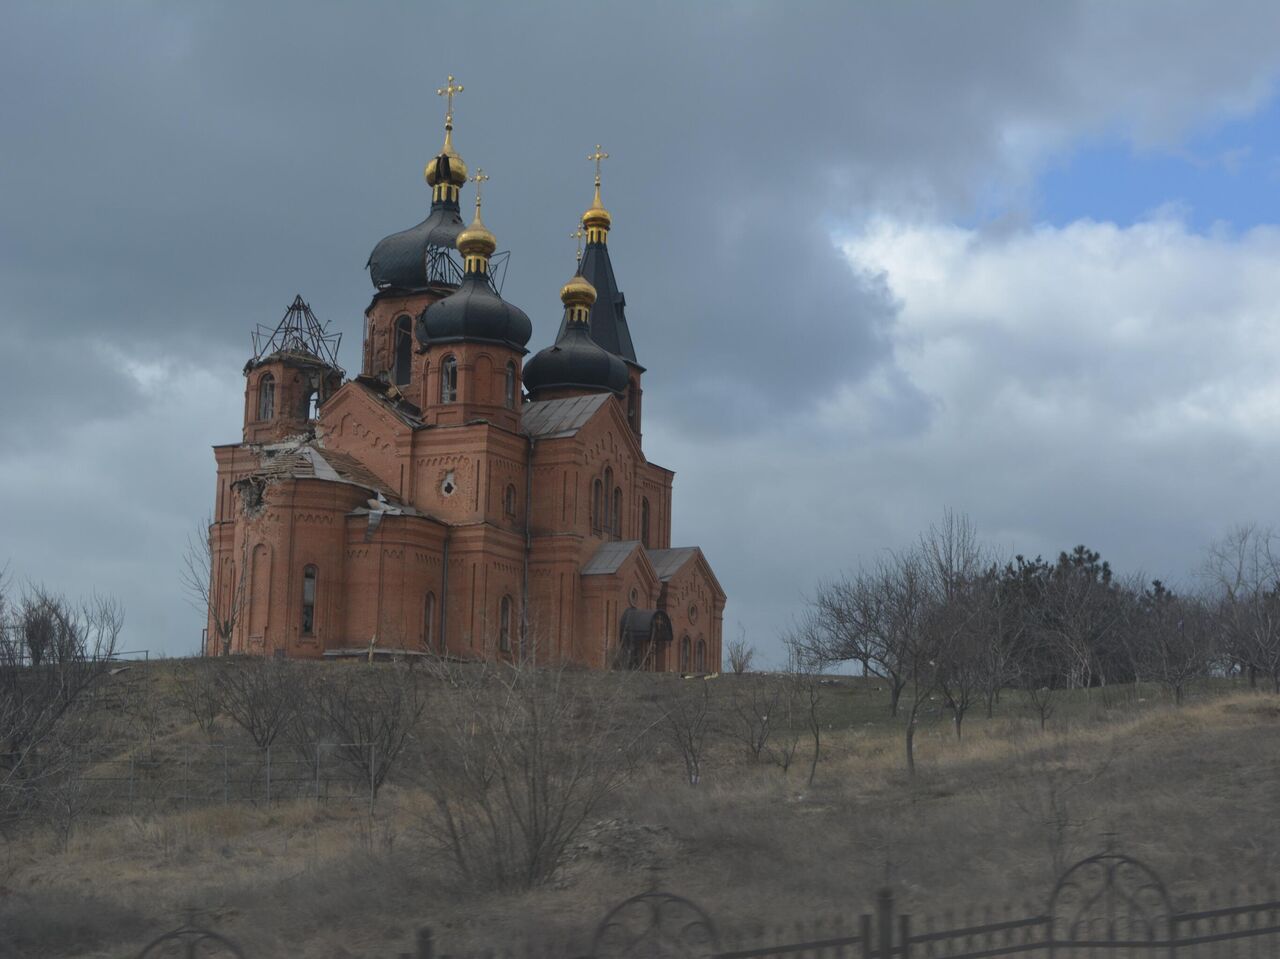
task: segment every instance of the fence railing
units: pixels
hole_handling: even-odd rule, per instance
[[[583,942],[532,943],[471,951],[441,952],[429,928],[418,929],[412,951],[400,953],[400,959],[647,959],[990,959],[1011,955],[1059,959],[1159,957],[1163,959],[1214,959],[1280,956],[1280,896],[1273,885],[1226,896],[1220,903],[1212,894],[1204,907],[1175,909],[1163,881],[1144,863],[1111,850],[1076,863],[1059,879],[1043,910],[1015,916],[1010,909],[982,909],[982,922],[945,916],[921,919],[898,910],[892,890],[881,890],[872,910],[857,917],[856,924],[843,919],[800,926],[765,926],[722,930],[696,903],[672,894],[654,891],[633,897],[611,910]],[[249,958],[249,953],[214,931],[187,926],[153,940],[137,959],[151,959],[165,954],[158,949],[178,941],[202,943],[207,955]]]
[[[93,744],[74,751],[57,791],[61,797],[71,797],[80,808],[102,812],[131,812],[141,809],[172,809],[209,805],[242,803],[261,805],[304,799],[372,804],[377,792],[375,743],[320,743],[276,744],[262,748],[231,744],[187,744],[175,747],[131,744]]]

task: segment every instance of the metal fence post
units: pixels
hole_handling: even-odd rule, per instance
[[[370,743],[370,757],[369,764],[370,776],[369,785],[370,789],[369,802],[369,806],[370,816],[373,812],[376,793],[375,786],[375,744]]]
[[[270,808],[271,800],[271,746],[267,744],[266,749],[266,805]]]
[[[872,917],[868,914],[863,913],[860,917],[860,938],[862,949],[862,955],[863,959],[871,959],[874,953],[873,945],[872,924]]]
[[[318,804],[320,801],[321,765],[322,758],[321,745],[318,741],[316,747],[315,780],[315,799]]]
[[[190,763],[190,747],[188,745],[184,747],[184,780],[183,784],[184,788],[183,795],[184,808],[189,806]]]
[[[432,931],[430,927],[422,927],[417,930],[416,941],[416,950],[415,959],[433,959],[434,947]]]
[[[131,749],[129,755],[129,787],[128,791],[129,805],[130,812],[132,813],[134,806],[135,780],[135,751]]]
[[[229,803],[229,763],[228,746],[224,744],[223,782],[224,806]]]
[[[899,949],[902,959],[908,959],[909,954],[910,932],[910,916],[907,914],[902,914],[898,916],[899,937]]]
[[[877,895],[877,904],[876,931],[878,942],[878,959],[889,959],[893,954],[893,894],[891,889],[883,887]]]

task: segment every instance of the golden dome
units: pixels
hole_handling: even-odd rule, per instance
[[[464,162],[454,148],[452,141],[452,124],[446,126],[445,140],[440,153],[427,164],[424,170],[426,182],[433,187],[441,180],[442,168],[447,169],[447,181],[459,188],[466,183],[468,178],[468,170]]]
[[[473,256],[490,257],[496,248],[496,239],[494,235],[483,223],[480,216],[479,204],[472,222],[458,235],[456,243],[458,250],[465,256]]]
[[[576,274],[561,288],[560,297],[566,307],[573,307],[577,306],[589,308],[593,305],[597,297],[597,292],[594,286],[580,274]]]
[[[611,225],[611,216],[601,201],[599,180],[596,181],[593,203],[582,216],[582,225],[589,230],[593,228],[608,230]]]

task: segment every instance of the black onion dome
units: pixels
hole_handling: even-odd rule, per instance
[[[573,388],[622,393],[626,389],[629,377],[626,365],[618,356],[606,350],[593,340],[587,326],[571,323],[553,346],[543,349],[525,364],[523,376],[524,384],[531,394],[544,390],[563,388]]]
[[[526,313],[501,298],[492,288],[487,273],[473,272],[467,274],[455,292],[427,307],[419,317],[416,329],[417,338],[424,347],[433,344],[466,340],[500,343],[523,351],[532,334],[531,321]]]
[[[374,286],[379,289],[393,288],[409,290],[423,289],[433,284],[428,272],[428,249],[433,248],[453,250],[458,235],[465,227],[456,203],[438,202],[433,204],[429,216],[415,227],[386,237],[377,243],[367,263]]]

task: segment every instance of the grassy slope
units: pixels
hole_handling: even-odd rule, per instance
[[[680,759],[660,744],[598,816],[554,887],[523,895],[460,889],[423,846],[414,826],[426,805],[416,789],[387,787],[372,820],[360,807],[295,802],[269,809],[216,805],[184,812],[125,814],[82,821],[65,850],[45,831],[20,834],[6,848],[3,906],[6,929],[32,955],[120,956],[191,914],[241,939],[254,955],[391,956],[408,949],[416,926],[432,925],[441,951],[588,928],[616,901],[656,885],[694,898],[726,926],[837,915],[853,921],[887,879],[918,913],[1016,899],[1038,911],[1061,863],[1098,850],[1106,833],[1118,834],[1117,845],[1153,864],[1179,895],[1278,875],[1280,844],[1275,818],[1280,771],[1280,699],[1220,688],[1174,710],[1152,690],[1080,693],[1063,703],[1043,735],[1012,696],[989,721],[976,710],[958,744],[947,722],[931,711],[918,736],[919,775],[911,782],[903,773],[901,728],[887,717],[887,696],[873,684],[846,678],[823,689],[824,754],[814,786],[808,787],[806,746],[789,775],[747,762],[733,743],[717,743],[699,788],[684,785]],[[638,725],[650,721],[662,700],[690,688],[672,677],[628,677],[621,690]],[[160,707],[151,728],[161,752],[202,738],[171,706]],[[711,684],[718,700],[752,679],[724,676]],[[164,666],[155,671],[157,702],[164,703]]]

